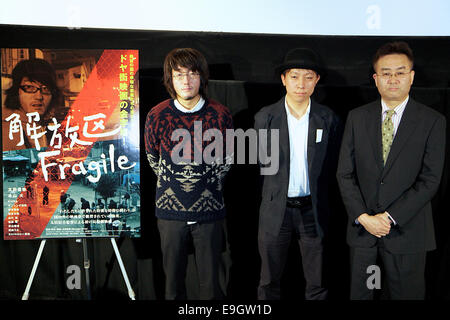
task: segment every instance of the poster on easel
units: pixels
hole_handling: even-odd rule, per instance
[[[5,240],[99,237],[140,237],[140,186],[139,127],[138,50],[49,49],[43,48],[1,48],[3,210],[3,236]]]

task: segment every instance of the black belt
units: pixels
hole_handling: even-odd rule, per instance
[[[310,196],[298,197],[288,197],[287,199],[286,206],[292,208],[302,208],[311,205],[311,196],[309,195]]]

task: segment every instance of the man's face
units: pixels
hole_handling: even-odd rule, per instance
[[[37,81],[30,81],[28,77],[24,77],[21,82],[21,88],[19,88],[19,99],[21,107],[26,113],[37,112],[42,116],[47,110],[52,99],[52,95],[48,87]],[[36,88],[40,88],[36,92],[32,93]]]
[[[177,99],[182,101],[191,100],[199,96],[200,82],[201,84],[200,75],[198,72],[193,72],[193,71],[183,67],[178,67],[178,70],[172,70],[172,78],[173,86],[177,95]]]
[[[310,97],[313,93],[316,85],[320,78],[313,70],[305,69],[289,69],[286,73],[281,75],[282,82],[286,89],[288,101],[291,101],[295,103],[302,103],[309,100]]]
[[[375,83],[382,98],[389,106],[395,106],[402,102],[408,95],[414,79],[414,71],[411,70],[412,66],[408,58],[405,54],[390,54],[380,58],[375,65],[375,70],[376,72],[373,76]]]

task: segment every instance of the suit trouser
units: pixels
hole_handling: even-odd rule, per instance
[[[350,252],[351,266],[351,289],[350,298],[353,300],[370,300],[374,298],[374,290],[369,289],[367,282],[369,277],[374,274],[370,269],[368,273],[367,268],[372,265],[376,265],[378,256],[380,257],[383,264],[386,281],[389,291],[390,300],[423,300],[425,297],[425,278],[424,280],[426,257],[426,252],[414,254],[394,254],[385,249],[382,238],[377,240],[377,245],[370,248],[351,248]]]
[[[260,230],[258,238],[259,249],[261,260],[261,270],[260,281],[258,289],[258,299],[265,300],[265,299],[274,300],[280,299],[280,284],[284,268],[287,258],[289,246],[291,242],[291,238],[293,234],[297,237],[302,258],[303,271],[306,282],[305,297],[308,300],[324,300],[327,296],[328,290],[323,287],[323,277],[322,273],[323,265],[323,249],[322,238],[317,235],[312,208],[313,207],[309,206],[301,209],[295,208],[286,208],[282,225],[277,236],[275,236],[265,233]]]
[[[219,271],[224,238],[223,231],[223,220],[206,223],[197,223],[188,225],[185,221],[179,221],[158,219],[157,223],[160,235],[163,260],[163,265],[166,277],[166,288],[165,296],[167,300],[187,300],[185,282],[188,259],[188,253],[189,243],[192,239],[194,250],[195,261],[198,273],[199,283],[199,299],[203,300],[218,299],[223,299],[224,295],[219,282]]]

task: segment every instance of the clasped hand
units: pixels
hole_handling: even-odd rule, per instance
[[[390,231],[391,225],[391,221],[388,216],[387,212],[383,212],[372,216],[364,213],[357,218],[359,222],[368,232],[377,237],[380,238],[387,235]]]

